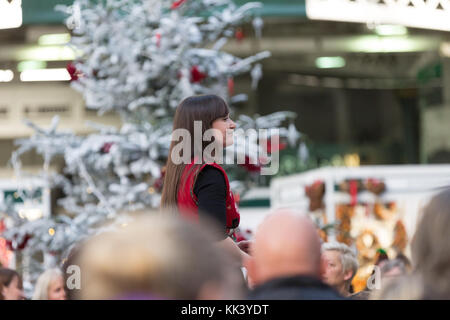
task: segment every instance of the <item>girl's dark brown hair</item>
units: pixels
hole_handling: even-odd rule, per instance
[[[0,268],[0,300],[4,300],[4,298],[2,294],[3,288],[4,286],[7,287],[9,286],[12,280],[16,277],[19,279],[19,286],[21,286],[21,282],[22,282],[19,274],[14,270],[6,268]]]
[[[194,121],[202,121],[202,137],[206,130],[211,129],[213,121],[217,119],[226,117],[229,113],[229,108],[225,101],[217,95],[200,95],[189,97],[183,100],[177,108],[174,119],[173,130],[180,129],[185,129],[189,131],[191,138],[191,149],[190,159],[193,159],[196,145],[194,143]],[[172,210],[177,208],[177,194],[182,174],[186,164],[174,164],[171,158],[172,150],[180,141],[172,141],[170,147],[167,162],[161,201],[161,208]],[[203,141],[201,146],[202,152],[209,142]],[[192,170],[196,170],[200,165],[195,165]],[[185,141],[183,139],[183,143],[190,143]]]

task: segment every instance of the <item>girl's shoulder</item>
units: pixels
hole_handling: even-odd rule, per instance
[[[193,192],[197,195],[199,190],[207,188],[217,188],[221,190],[227,190],[227,176],[216,167],[211,165],[204,165],[198,174],[197,178],[195,182]]]
[[[209,163],[201,166],[199,170],[198,175],[204,177],[208,176],[209,177],[215,177],[222,178],[222,179],[227,176],[225,172],[221,166],[214,163]]]

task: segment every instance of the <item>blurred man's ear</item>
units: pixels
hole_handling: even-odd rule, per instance
[[[347,270],[349,271],[345,272],[344,276],[344,280],[346,281],[352,278],[353,274],[353,271],[351,270]]]
[[[320,261],[320,276],[322,279],[324,274],[325,274],[327,266],[327,261],[323,256],[322,254]]]

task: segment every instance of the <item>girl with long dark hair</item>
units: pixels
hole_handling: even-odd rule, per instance
[[[245,249],[248,244],[244,243],[238,246],[230,236],[235,228],[239,226],[240,216],[237,210],[226,172],[215,159],[221,158],[219,153],[223,152],[223,148],[233,144],[233,130],[237,127],[229,115],[229,108],[223,99],[215,95],[190,96],[183,100],[177,108],[175,115],[173,128],[174,132],[188,133],[181,142],[173,139],[171,143],[167,162],[161,202],[161,208],[169,211],[175,209],[182,215],[188,218],[200,221],[216,221],[221,232],[219,236],[219,244],[226,248],[242,261],[247,254],[239,248]],[[211,144],[217,147],[211,154],[207,154]],[[212,137],[204,139],[213,130]],[[201,137],[199,130],[201,124]]]

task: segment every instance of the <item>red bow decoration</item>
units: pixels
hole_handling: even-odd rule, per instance
[[[101,152],[106,154],[107,152],[108,154],[111,148],[114,144],[115,143],[110,142],[108,143],[106,143],[102,146],[101,151]]]
[[[207,77],[206,73],[204,73],[200,72],[197,66],[193,66],[191,69],[191,82],[198,83],[196,82],[201,82],[203,79]]]
[[[32,235],[26,234],[21,243],[12,243],[15,242],[16,236],[14,236],[14,240],[6,240],[6,245],[8,249],[9,250],[13,251],[18,250],[23,250],[26,246],[28,242],[32,237]]]
[[[67,70],[71,78],[71,81],[75,81],[78,80],[78,79],[81,74],[76,68],[74,64],[72,63],[68,63],[66,67]]]
[[[161,170],[161,176],[154,182],[153,187],[154,188],[160,193],[163,187],[164,179],[166,170],[164,166]]]
[[[0,235],[6,228],[6,227],[3,219],[1,220],[0,221]]]
[[[174,2],[173,2],[170,9],[173,10],[178,8],[187,0],[178,0]]]
[[[232,96],[234,92],[234,79],[231,77],[229,77],[228,80],[228,92],[230,96]]]
[[[247,171],[252,172],[260,172],[261,170],[261,165],[257,163],[258,164],[251,164],[250,161],[250,156],[249,158],[246,154],[245,159],[245,163],[240,165],[240,166],[244,167]]]
[[[161,40],[161,35],[160,33],[156,33],[155,38],[156,36],[156,45],[159,49]]]
[[[351,202],[350,202],[352,206],[356,205],[357,203],[358,186],[358,182],[354,180],[351,180],[349,183],[349,191],[351,198]]]
[[[244,38],[244,34],[241,28],[238,28],[235,32],[235,37],[238,42],[241,42]]]
[[[280,142],[278,137],[278,143],[276,143],[272,145],[272,141],[270,138],[267,142],[267,149],[266,149],[268,153],[272,153],[274,151],[279,151],[284,150],[287,146],[287,144],[283,142]]]

